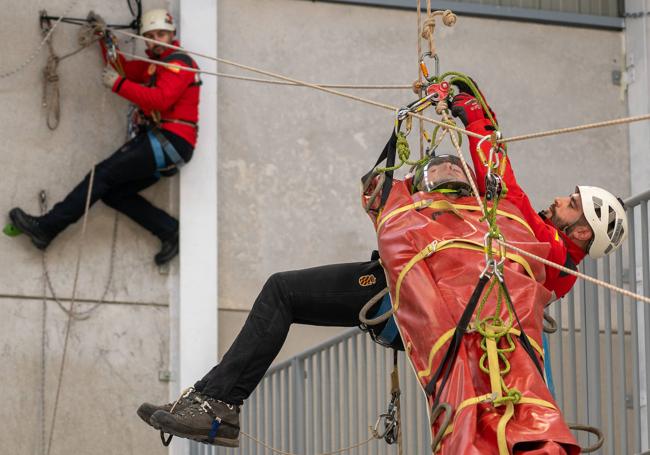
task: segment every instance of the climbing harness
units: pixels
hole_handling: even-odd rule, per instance
[[[156,164],[156,170],[154,174],[158,179],[162,175],[167,176],[171,176],[177,173],[180,168],[185,164],[185,162],[168,139],[163,134],[160,129],[154,127],[147,132],[148,137],[153,153]],[[172,165],[167,165],[165,157],[166,157],[171,161]]]

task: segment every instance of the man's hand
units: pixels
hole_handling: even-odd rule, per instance
[[[106,25],[107,27],[105,20],[101,16],[97,14],[92,11],[90,11],[87,17],[88,22],[95,34],[103,36],[106,30]]]
[[[453,116],[459,118],[466,127],[475,121],[484,119],[486,116],[484,111],[479,102],[473,96],[462,92],[453,98],[451,106],[451,111]]]
[[[102,79],[103,83],[107,88],[112,89],[116,82],[120,76],[111,66],[107,65],[104,69],[102,73]]]

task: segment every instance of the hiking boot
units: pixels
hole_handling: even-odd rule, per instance
[[[196,398],[202,403],[203,397],[193,388],[191,387],[186,389],[176,401],[161,405],[156,405],[145,402],[136,410],[138,415],[144,422],[159,430],[160,428],[152,424],[151,417],[156,411],[161,410],[168,412],[175,413],[194,403]]]
[[[161,431],[180,437],[194,440],[198,442],[229,447],[239,447],[240,417],[240,408],[212,398],[207,397],[201,402],[197,401],[178,412],[170,413],[163,410],[156,411],[151,418],[152,425],[159,427]]]
[[[161,266],[168,262],[176,256],[179,252],[179,235],[177,230],[171,237],[166,240],[162,241],[161,248],[159,252],[155,255],[154,260],[156,265]]]
[[[9,216],[13,225],[29,237],[34,245],[41,250],[45,250],[53,238],[54,237],[50,234],[40,225],[38,217],[30,216],[21,209],[16,207],[9,212]]]

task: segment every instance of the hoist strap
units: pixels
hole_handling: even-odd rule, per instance
[[[445,332],[434,344],[429,354],[428,361],[428,367],[425,369],[418,372],[418,377],[423,378],[429,376],[431,373],[433,360],[435,356],[442,347],[454,334],[456,329],[455,327]],[[544,355],[544,352],[540,345],[534,339],[529,337],[529,341],[533,347],[543,359]],[[521,331],[513,327],[511,327],[507,332],[516,336],[520,336]]]
[[[482,210],[480,206],[476,205],[456,204],[446,200],[438,200],[424,199],[398,208],[390,212],[381,218],[377,226],[377,230],[378,232],[386,221],[396,215],[412,209],[417,210],[424,208],[430,208],[435,211],[451,211],[462,218],[460,210],[475,211],[479,212]],[[527,229],[530,233],[534,235],[533,230],[525,220],[517,215],[511,213],[497,208],[497,214],[506,218],[510,219],[519,223]]]
[[[496,399],[500,399],[503,398],[503,392],[501,384],[501,378],[499,362],[499,357],[496,340],[493,337],[489,336],[485,338],[487,351],[488,363],[488,367],[491,389]],[[494,335],[495,331],[490,327],[486,327],[486,333],[489,335]]]
[[[397,126],[392,132],[391,136],[388,141],[372,169],[361,178],[364,189],[370,180],[374,178],[377,174],[376,169],[379,164],[384,160],[386,160],[386,167],[390,168],[395,165],[397,150],[397,132],[402,121],[400,121]],[[388,198],[393,182],[393,175],[394,171],[389,170],[384,173],[385,177],[381,192],[381,201],[379,205],[379,209],[383,208],[385,203]]]

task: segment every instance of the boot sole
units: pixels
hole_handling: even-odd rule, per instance
[[[213,445],[235,448],[239,447],[239,438],[231,439],[233,438],[215,437],[212,442],[209,442],[207,437],[200,435],[184,433],[180,431],[175,431],[165,427],[152,416],[150,420],[150,425],[159,430],[177,437],[188,439],[204,444]]]

